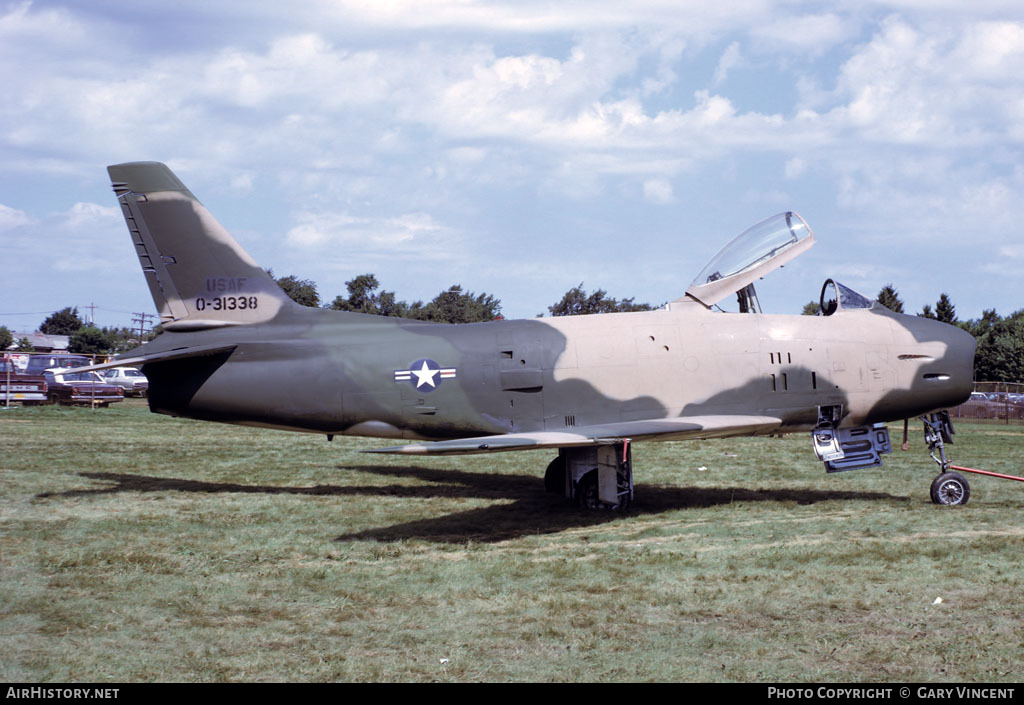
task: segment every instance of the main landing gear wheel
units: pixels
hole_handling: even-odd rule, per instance
[[[560,448],[558,457],[551,461],[545,472],[544,484],[546,491],[563,493],[566,499],[583,511],[624,511],[630,506],[633,495],[631,447],[626,439],[615,443],[602,442],[584,446]]]
[[[631,502],[628,494],[621,494],[618,503],[613,505],[603,502],[599,497],[598,474],[597,470],[593,470],[582,477],[577,485],[576,498],[580,509],[587,511],[625,511]]]
[[[945,472],[936,477],[931,486],[930,494],[933,503],[943,505],[959,505],[966,504],[970,497],[970,486],[963,476],[955,472]]]

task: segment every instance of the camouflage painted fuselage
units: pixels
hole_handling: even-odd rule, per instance
[[[816,424],[819,406],[842,404],[845,424],[854,426],[905,418],[959,403],[971,392],[973,343],[967,332],[925,319],[894,314],[884,309],[848,311],[827,317],[714,313],[696,305],[681,305],[675,310],[458,325],[436,324],[287,306],[267,323],[186,333],[166,333],[137,353],[196,346],[235,346],[229,353],[147,364],[143,370],[151,382],[150,405],[154,411],[189,417],[322,433],[432,439],[555,430],[677,416],[758,415],[782,418],[781,431],[808,430]]]

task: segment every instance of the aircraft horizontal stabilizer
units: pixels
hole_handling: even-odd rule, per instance
[[[763,433],[781,425],[781,419],[767,416],[709,415],[645,420],[581,427],[571,431],[519,433],[410,444],[370,450],[362,452],[417,455],[453,455],[611,444],[627,440],[681,440]]]
[[[75,372],[84,372],[101,370],[116,367],[137,367],[147,364],[183,359],[208,356],[233,351],[237,346],[233,344],[225,345],[190,346],[146,354],[118,357],[109,362],[83,367],[75,368]]]

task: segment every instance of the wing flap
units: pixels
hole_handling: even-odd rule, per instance
[[[507,434],[418,443],[368,450],[362,452],[416,455],[454,455],[608,444],[628,440],[677,440],[762,434],[779,427],[783,421],[777,417],[729,415],[707,415],[644,420],[587,426],[568,431]]]

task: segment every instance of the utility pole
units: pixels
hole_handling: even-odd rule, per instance
[[[13,363],[5,351],[2,358],[6,364],[5,365],[6,384],[5,385],[5,408],[10,408],[11,379],[10,381],[11,370]]]
[[[141,345],[143,336],[145,332],[146,324],[146,320],[155,318],[154,314],[140,313],[133,313],[133,317],[132,320],[133,324],[138,323],[139,327],[138,329],[139,333],[139,342]]]

